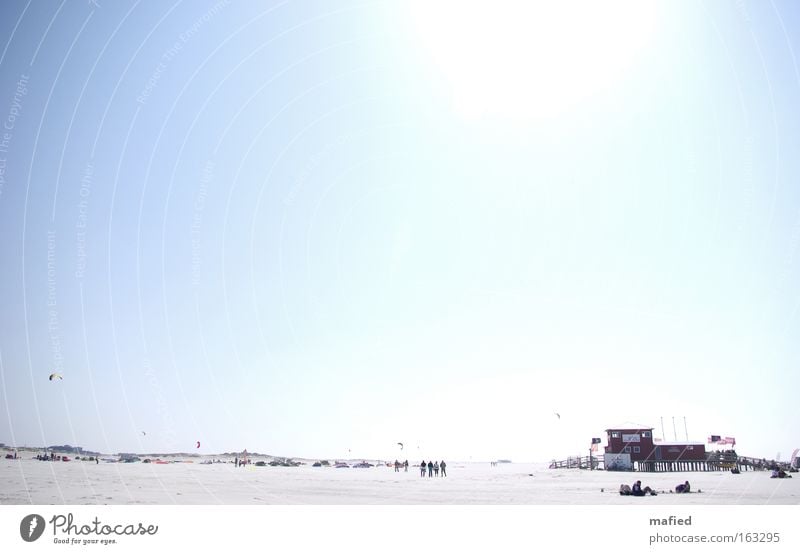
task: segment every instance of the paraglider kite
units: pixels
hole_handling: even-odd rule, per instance
[[[401,450],[403,450],[404,445],[403,444],[402,442],[398,442],[397,444],[399,445]]]
[[[56,379],[63,380],[63,378],[60,374],[56,373],[53,373],[49,375],[49,380],[52,381]]]
[[[196,449],[197,448],[199,449],[201,445],[200,441],[197,441]]]

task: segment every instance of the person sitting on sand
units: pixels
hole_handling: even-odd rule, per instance
[[[677,493],[689,493],[690,491],[690,485],[688,481],[688,479],[684,484],[680,484],[676,486],[675,491]]]
[[[631,495],[636,496],[644,496],[648,494],[653,496],[657,495],[657,492],[648,486],[642,489],[640,480],[637,480],[635,484],[631,487]]]
[[[624,496],[631,495],[631,488],[630,486],[625,484],[621,484],[620,487],[619,494]]]

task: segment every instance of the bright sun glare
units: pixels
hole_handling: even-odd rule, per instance
[[[646,46],[654,31],[655,11],[653,3],[643,0],[592,1],[564,0],[545,2],[502,0],[479,2],[452,0],[413,0],[413,16],[422,42],[451,85],[455,109],[467,117],[499,116],[515,119],[555,115],[613,84]]]

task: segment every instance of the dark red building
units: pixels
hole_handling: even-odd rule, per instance
[[[653,428],[649,427],[623,428],[607,429],[608,444],[605,448],[605,454],[630,454],[630,462],[657,461],[702,461],[706,460],[705,445],[700,442],[673,442],[655,441],[653,437]]]

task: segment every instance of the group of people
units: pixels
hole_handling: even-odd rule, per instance
[[[653,496],[657,495],[657,491],[648,486],[643,488],[639,479],[631,486],[622,483],[620,486],[619,494],[625,496],[644,496],[649,494]],[[675,493],[687,493],[691,492],[691,487],[688,480],[683,483],[679,484],[675,488]]]
[[[427,470],[427,476],[430,477],[437,476],[446,477],[446,464],[444,460],[440,462],[428,461],[427,463],[423,460],[419,465],[421,477],[425,477]],[[401,467],[407,472],[409,465],[408,459],[403,462],[395,460],[394,467],[395,472],[399,472]]]
[[[642,488],[640,480],[637,480],[631,487],[625,484],[621,484],[620,487],[619,494],[625,496],[644,496],[648,494],[655,496],[658,493],[649,486]]]
[[[424,460],[419,464],[421,477],[425,477],[426,471],[427,468],[427,477],[437,476],[446,477],[446,464],[443,460],[440,462],[428,461],[427,464]]]

